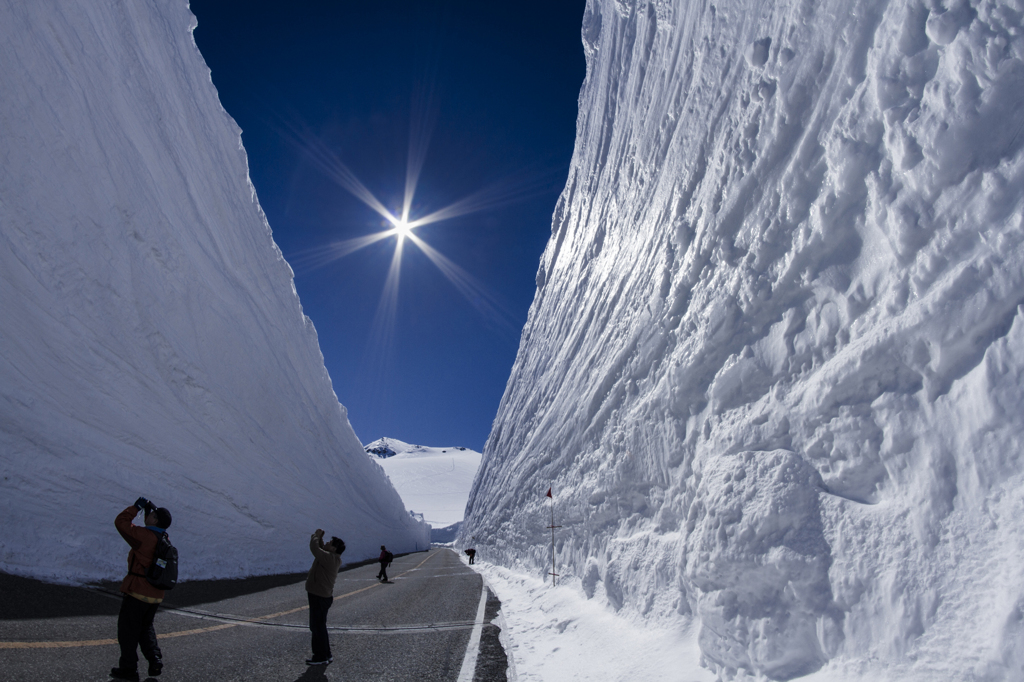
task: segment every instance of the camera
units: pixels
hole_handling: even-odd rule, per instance
[[[156,505],[147,499],[143,497],[139,497],[135,502],[135,506],[142,511],[147,515],[151,514],[157,509]]]

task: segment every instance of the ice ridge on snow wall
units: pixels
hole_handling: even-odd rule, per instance
[[[695,625],[704,663],[724,678],[755,676],[789,680],[821,669],[864,674],[886,666],[886,679],[1024,679],[1024,480],[1022,476],[1024,312],[1024,2],[977,0],[667,1],[589,0],[581,31],[587,58],[573,162],[537,275],[537,290],[516,361],[470,497],[462,537],[485,557],[543,575],[550,570],[547,490],[553,483],[557,530],[554,556],[562,579],[631,618]]]
[[[113,528],[113,518],[141,494],[172,510],[170,536],[180,552],[182,579],[305,570],[309,564],[308,536],[317,526],[347,541],[346,561],[371,556],[382,541],[406,551],[428,544],[430,528],[410,517],[396,492],[366,455],[333,391],[311,322],[303,315],[291,276],[254,194],[238,127],[221,106],[209,72],[191,36],[196,22],[185,1],[149,3],[106,1],[81,3],[0,3],[0,287],[0,516],[0,570],[61,580],[87,580],[123,576],[127,547]]]

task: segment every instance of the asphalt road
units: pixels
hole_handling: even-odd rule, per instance
[[[182,584],[169,594],[154,623],[166,665],[159,682],[255,680],[295,681],[354,680],[457,682],[468,651],[474,682],[504,681],[505,659],[494,624],[487,625],[501,603],[483,587],[481,577],[463,564],[452,550],[437,549],[396,558],[389,570],[390,583],[376,581],[377,563],[340,572],[328,621],[334,663],[328,666],[307,667],[303,661],[311,655],[305,575],[275,576],[233,581],[206,581]],[[117,664],[116,621],[121,598],[112,594],[117,586],[105,586],[111,592],[53,585],[0,574],[0,679],[15,681],[107,680],[109,669]],[[146,662],[140,657],[140,677],[145,680]]]

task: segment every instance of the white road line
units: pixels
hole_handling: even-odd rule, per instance
[[[475,675],[476,664],[479,651],[479,647],[484,620],[487,597],[487,588],[483,581],[481,583],[481,598],[479,604],[474,626],[472,631],[458,679],[458,682],[472,682]]]

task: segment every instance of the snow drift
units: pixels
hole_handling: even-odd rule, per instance
[[[346,539],[346,561],[371,556],[382,541],[406,552],[429,543],[427,526],[411,518],[377,466],[368,460],[332,390],[312,324],[302,313],[288,266],[277,248],[248,178],[240,131],[222,107],[191,33],[196,21],[183,0],[176,2],[4,3],[0,6],[0,236],[0,468],[0,569],[69,581],[122,575],[126,548],[112,527],[115,515],[142,494],[173,511],[171,537],[180,550],[184,579],[307,569],[309,535],[317,526]]]
[[[537,276],[536,297],[470,499],[463,530],[489,558],[544,574],[549,569],[546,491],[554,482],[558,571],[583,591],[629,617],[696,625],[704,663],[724,678],[754,675],[786,680],[819,670],[872,675],[885,665],[888,679],[1021,679],[1024,671],[1024,492],[1021,452],[1024,429],[1024,220],[1024,4],[1021,0],[589,1],[581,30],[589,67],[581,95],[575,155]]]

